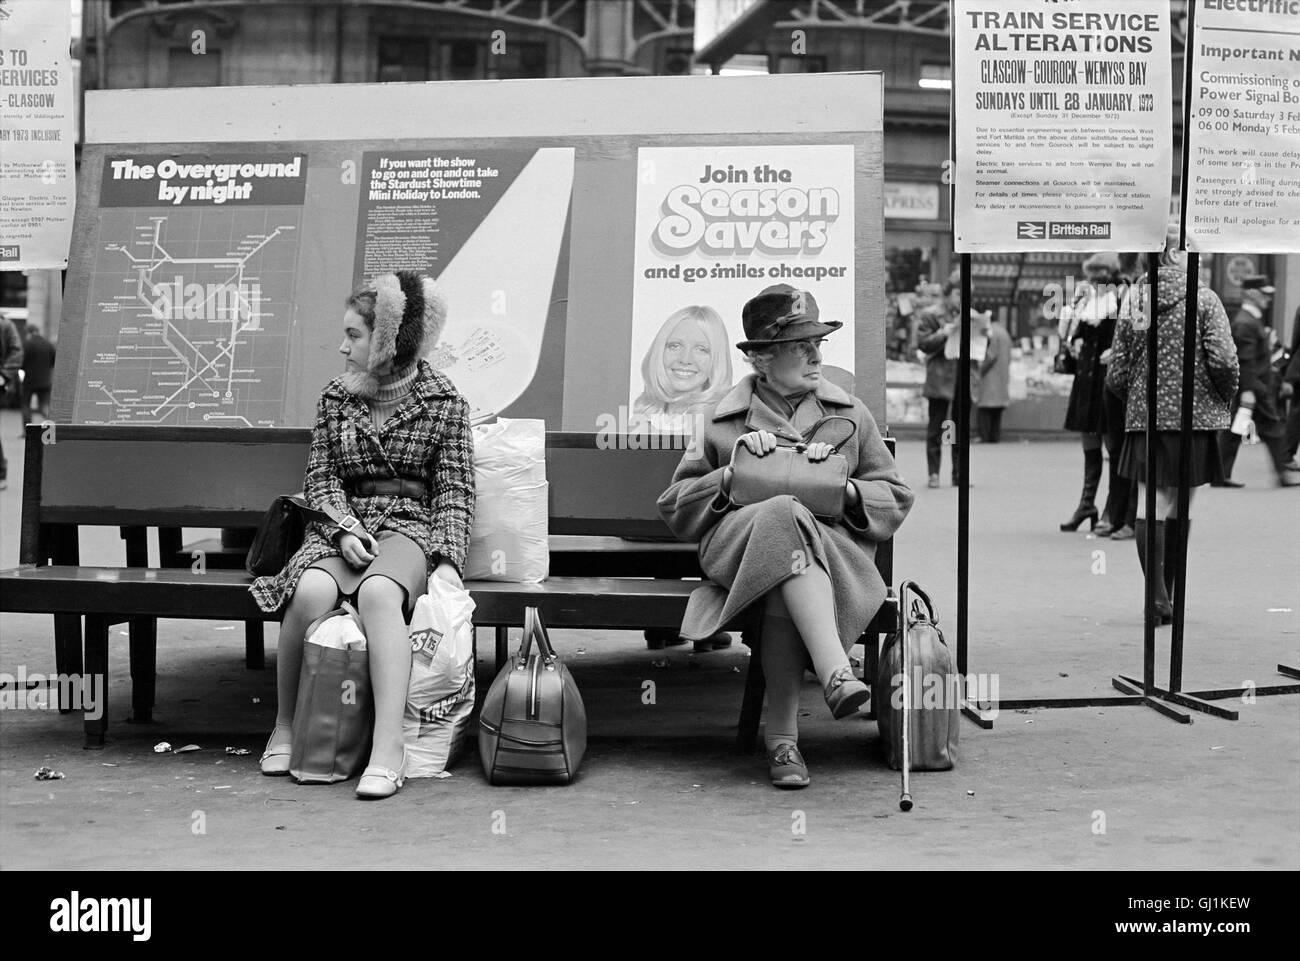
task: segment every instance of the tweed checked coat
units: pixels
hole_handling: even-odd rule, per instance
[[[1239,370],[1237,354],[1225,310],[1217,295],[1206,287],[1198,290],[1193,398],[1193,430],[1206,431],[1225,429],[1230,425],[1230,406],[1237,389]],[[1181,427],[1186,272],[1176,267],[1161,267],[1157,302],[1157,391],[1156,430],[1177,432]],[[1137,286],[1136,309],[1122,311],[1115,333],[1105,384],[1126,403],[1125,428],[1129,432],[1147,429],[1147,331],[1133,329],[1134,318],[1142,318],[1146,312],[1146,285]]]
[[[331,381],[321,393],[304,482],[304,495],[311,505],[327,504],[344,513],[355,515],[372,536],[389,529],[411,538],[425,553],[430,574],[443,559],[461,571],[466,556],[475,506],[473,446],[467,403],[448,379],[421,360],[412,391],[380,428],[375,427],[366,401],[342,389],[342,377]],[[320,558],[339,555],[337,540],[321,525],[309,524],[303,544],[279,575],[256,578],[250,589],[261,610],[275,612],[292,596],[302,572]],[[347,496],[351,484],[362,479],[389,479],[397,477],[420,478],[427,489],[421,500],[397,495]]]
[[[876,544],[893,536],[911,508],[915,496],[902,480],[867,407],[828,381],[804,398],[792,418],[800,424],[833,414],[851,418],[857,430],[841,447],[861,503],[833,525],[817,518],[794,498],[786,494],[755,505],[734,509],[719,488],[737,438],[753,429],[774,432],[780,445],[791,446],[802,438],[792,421],[770,408],[754,390],[755,374],[742,379],[716,406],[698,449],[688,450],[676,470],[672,484],[658,499],[658,510],[673,533],[684,542],[698,541],[701,567],[710,581],[693,591],[680,634],[697,640],[723,629],[753,603],[800,570],[799,558],[818,563],[830,576],[834,591],[837,628],[846,651],[855,642],[885,600],[887,589],[874,563]],[[844,422],[830,422],[815,439],[840,443],[850,431]]]

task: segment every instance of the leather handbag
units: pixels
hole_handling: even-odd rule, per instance
[[[364,642],[364,629],[355,608],[345,602],[341,608],[331,611],[314,621],[307,630],[294,714],[290,774],[301,783],[333,783],[360,774],[370,756],[375,712],[366,649],[352,645]],[[329,646],[346,640],[347,646]],[[329,643],[321,643],[327,634],[331,635]]]
[[[254,576],[277,575],[302,545],[305,535],[307,523],[314,521],[349,532],[358,532],[358,536],[367,536],[356,517],[341,515],[330,506],[320,509],[310,507],[303,495],[277,496],[260,523],[245,561],[245,571]]]
[[[901,770],[906,756],[909,770],[950,770],[956,761],[960,720],[961,681],[953,657],[937,624],[933,605],[928,595],[914,581],[906,581],[899,587],[899,624],[896,632],[888,636],[881,655],[873,695],[877,700],[878,725],[886,762],[894,770]],[[903,749],[903,725],[907,726],[907,753]],[[904,684],[908,695],[904,702]]]
[[[487,780],[493,785],[568,784],[574,780],[586,748],[587,726],[585,707],[571,673],[555,654],[539,611],[531,606],[525,610],[524,634],[518,651],[502,669],[486,693],[480,716],[478,737],[480,757]]]
[[[1067,329],[1066,336],[1061,339],[1060,344],[1053,360],[1053,373],[1072,375],[1076,374],[1078,369],[1078,362],[1070,348],[1071,341],[1077,328],[1077,324],[1071,323]]]
[[[849,469],[846,457],[837,451],[856,433],[856,421],[841,415],[831,415],[821,419],[808,430],[799,444],[792,446],[781,446],[761,457],[755,455],[738,439],[733,448],[731,464],[733,470],[729,493],[731,504],[742,507],[756,504],[778,495],[791,494],[815,515],[831,522],[839,521],[843,517]],[[832,453],[823,461],[811,462],[804,453],[818,431],[826,422],[843,419],[854,428],[848,437],[832,448]]]

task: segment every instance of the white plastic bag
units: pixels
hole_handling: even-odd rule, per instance
[[[464,574],[464,579],[536,583],[546,580],[549,567],[548,521],[548,491],[545,472],[545,421],[499,418],[495,424],[474,426],[476,490],[475,516]]]
[[[469,593],[436,576],[430,576],[428,592],[417,600],[410,626],[412,668],[403,720],[403,732],[408,751],[407,777],[429,777],[438,775],[453,761],[467,734],[475,699],[472,614],[475,606]]]
[[[366,638],[358,613],[349,603],[344,602],[340,608],[329,612],[311,623],[305,634],[306,643],[311,643],[326,648],[345,650],[365,651],[367,647]]]

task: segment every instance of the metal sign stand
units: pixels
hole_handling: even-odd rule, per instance
[[[1192,723],[1183,707],[1228,720],[1238,720],[1239,712],[1210,702],[1217,700],[1300,693],[1300,684],[1224,688],[1182,692],[1187,560],[1187,525],[1178,524],[1176,536],[1166,542],[1166,560],[1174,564],[1173,618],[1168,689],[1155,684],[1155,564],[1146,565],[1142,681],[1124,674],[1112,677],[1112,686],[1122,694],[1118,697],[1048,698],[1001,700],[998,709],[1055,708],[1143,704],[1180,723]],[[967,662],[968,563],[969,367],[970,311],[972,306],[970,254],[961,254],[962,335],[956,399],[960,469],[958,512],[958,580],[957,659],[964,690]],[[1199,280],[1199,253],[1188,253],[1185,305],[1177,499],[1177,518],[1187,519],[1189,512],[1193,398]],[[1153,254],[1148,269],[1149,296],[1146,305],[1147,363],[1147,401],[1145,517],[1153,521],[1156,510],[1155,473],[1158,339],[1157,334],[1158,254]],[[1190,162],[1191,95],[1196,56],[1194,26],[1196,3],[1189,3],[1186,33],[1183,136],[1179,249],[1186,251],[1187,200]],[[963,700],[963,713],[985,729],[993,727],[993,719]],[[1154,557],[1156,529],[1153,522],[1146,525],[1146,556]],[[1300,680],[1300,669],[1279,663],[1277,673]]]
[[[964,690],[968,662],[969,552],[969,496],[970,314],[972,307],[971,254],[960,254],[961,288],[961,345],[954,402],[958,447],[956,454],[959,470],[958,519],[958,558],[957,664]],[[1191,723],[1192,718],[1155,686],[1155,564],[1146,566],[1143,662],[1143,681],[1139,683],[1123,676],[1112,677],[1112,684],[1121,694],[1065,698],[1031,698],[999,700],[998,710],[1093,707],[1146,706],[1180,723]],[[1154,412],[1157,370],[1154,294],[1147,299],[1148,410]],[[993,717],[963,697],[962,714],[984,729],[993,729]],[[1147,456],[1146,513],[1149,517],[1155,514],[1154,457]],[[1158,290],[1158,255],[1152,254],[1148,269],[1150,291]],[[1155,526],[1147,525],[1147,556],[1154,556]],[[1148,416],[1147,449],[1154,449],[1154,417]]]

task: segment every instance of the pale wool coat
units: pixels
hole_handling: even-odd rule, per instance
[[[751,430],[770,430],[787,447],[802,439],[791,420],[772,409],[754,392],[755,374],[740,381],[715,408],[698,450],[687,450],[670,484],[657,503],[666,524],[680,540],[699,543],[701,566],[709,581],[693,592],[680,633],[691,640],[705,637],[731,624],[752,604],[798,571],[801,559],[821,565],[833,583],[838,634],[846,650],[856,641],[885,600],[887,588],[874,563],[876,544],[895,534],[913,504],[914,495],[902,480],[867,407],[828,381],[804,398],[793,418],[801,424],[832,413],[853,419],[857,432],[841,446],[861,502],[838,524],[825,523],[788,495],[741,508],[731,507],[719,488],[737,438]],[[827,424],[815,439],[836,444],[848,435],[849,425],[838,421]]]

